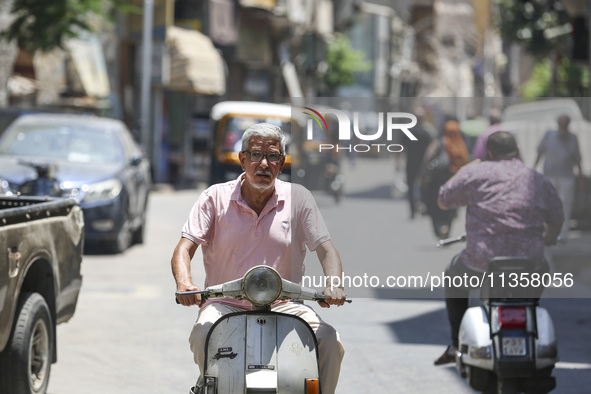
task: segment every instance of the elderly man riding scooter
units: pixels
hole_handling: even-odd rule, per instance
[[[242,151],[238,154],[243,172],[236,180],[211,186],[201,194],[191,211],[172,258],[172,269],[178,292],[201,290],[193,282],[189,265],[199,245],[201,245],[206,276],[205,287],[241,278],[250,268],[262,264],[275,268],[284,279],[300,283],[304,270],[305,248],[316,252],[326,277],[340,277],[342,273],[340,257],[332,243],[326,227],[310,192],[303,187],[276,179],[283,168],[285,158],[286,136],[278,126],[262,122],[247,129],[242,138]],[[344,351],[336,330],[321,319],[311,307],[291,300],[274,303],[272,311],[297,315],[308,323],[317,337],[321,388],[324,394],[335,393]],[[191,349],[203,375],[204,346],[208,332],[214,323],[224,315],[249,308],[248,302],[221,298],[206,301],[196,294],[176,297],[183,306],[200,305],[200,310],[189,339]],[[326,300],[319,302],[321,307],[340,306],[346,301],[344,289],[328,286],[323,291]]]

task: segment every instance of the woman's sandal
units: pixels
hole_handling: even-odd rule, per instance
[[[456,360],[456,355],[454,351],[453,355],[451,354],[450,353],[450,349],[452,346],[450,345],[440,357],[434,361],[434,365],[442,365],[450,363],[454,363]]]

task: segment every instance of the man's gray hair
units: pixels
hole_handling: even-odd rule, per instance
[[[280,143],[280,149],[282,154],[285,154],[286,145],[287,141],[287,137],[280,127],[269,123],[259,123],[249,127],[244,133],[242,137],[242,151],[246,151],[251,138],[256,136],[261,137],[271,138],[275,140]]]

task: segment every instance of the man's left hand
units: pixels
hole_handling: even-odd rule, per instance
[[[327,287],[322,291],[325,296],[325,301],[318,301],[319,305],[324,308],[328,308],[332,305],[340,306],[344,304],[346,299],[346,295],[343,288],[337,287]]]

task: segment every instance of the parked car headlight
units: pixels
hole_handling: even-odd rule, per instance
[[[11,184],[11,183],[4,179],[0,178],[0,195],[8,196],[12,196],[17,194],[18,192],[18,186],[16,185]]]
[[[0,194],[5,195],[10,191],[9,188],[9,184],[7,181],[0,178]]]
[[[122,185],[120,181],[116,179],[112,179],[94,184],[86,185],[82,186],[81,191],[83,192],[83,196],[82,200],[85,202],[93,201],[108,200],[113,199],[119,195],[122,189]]]

